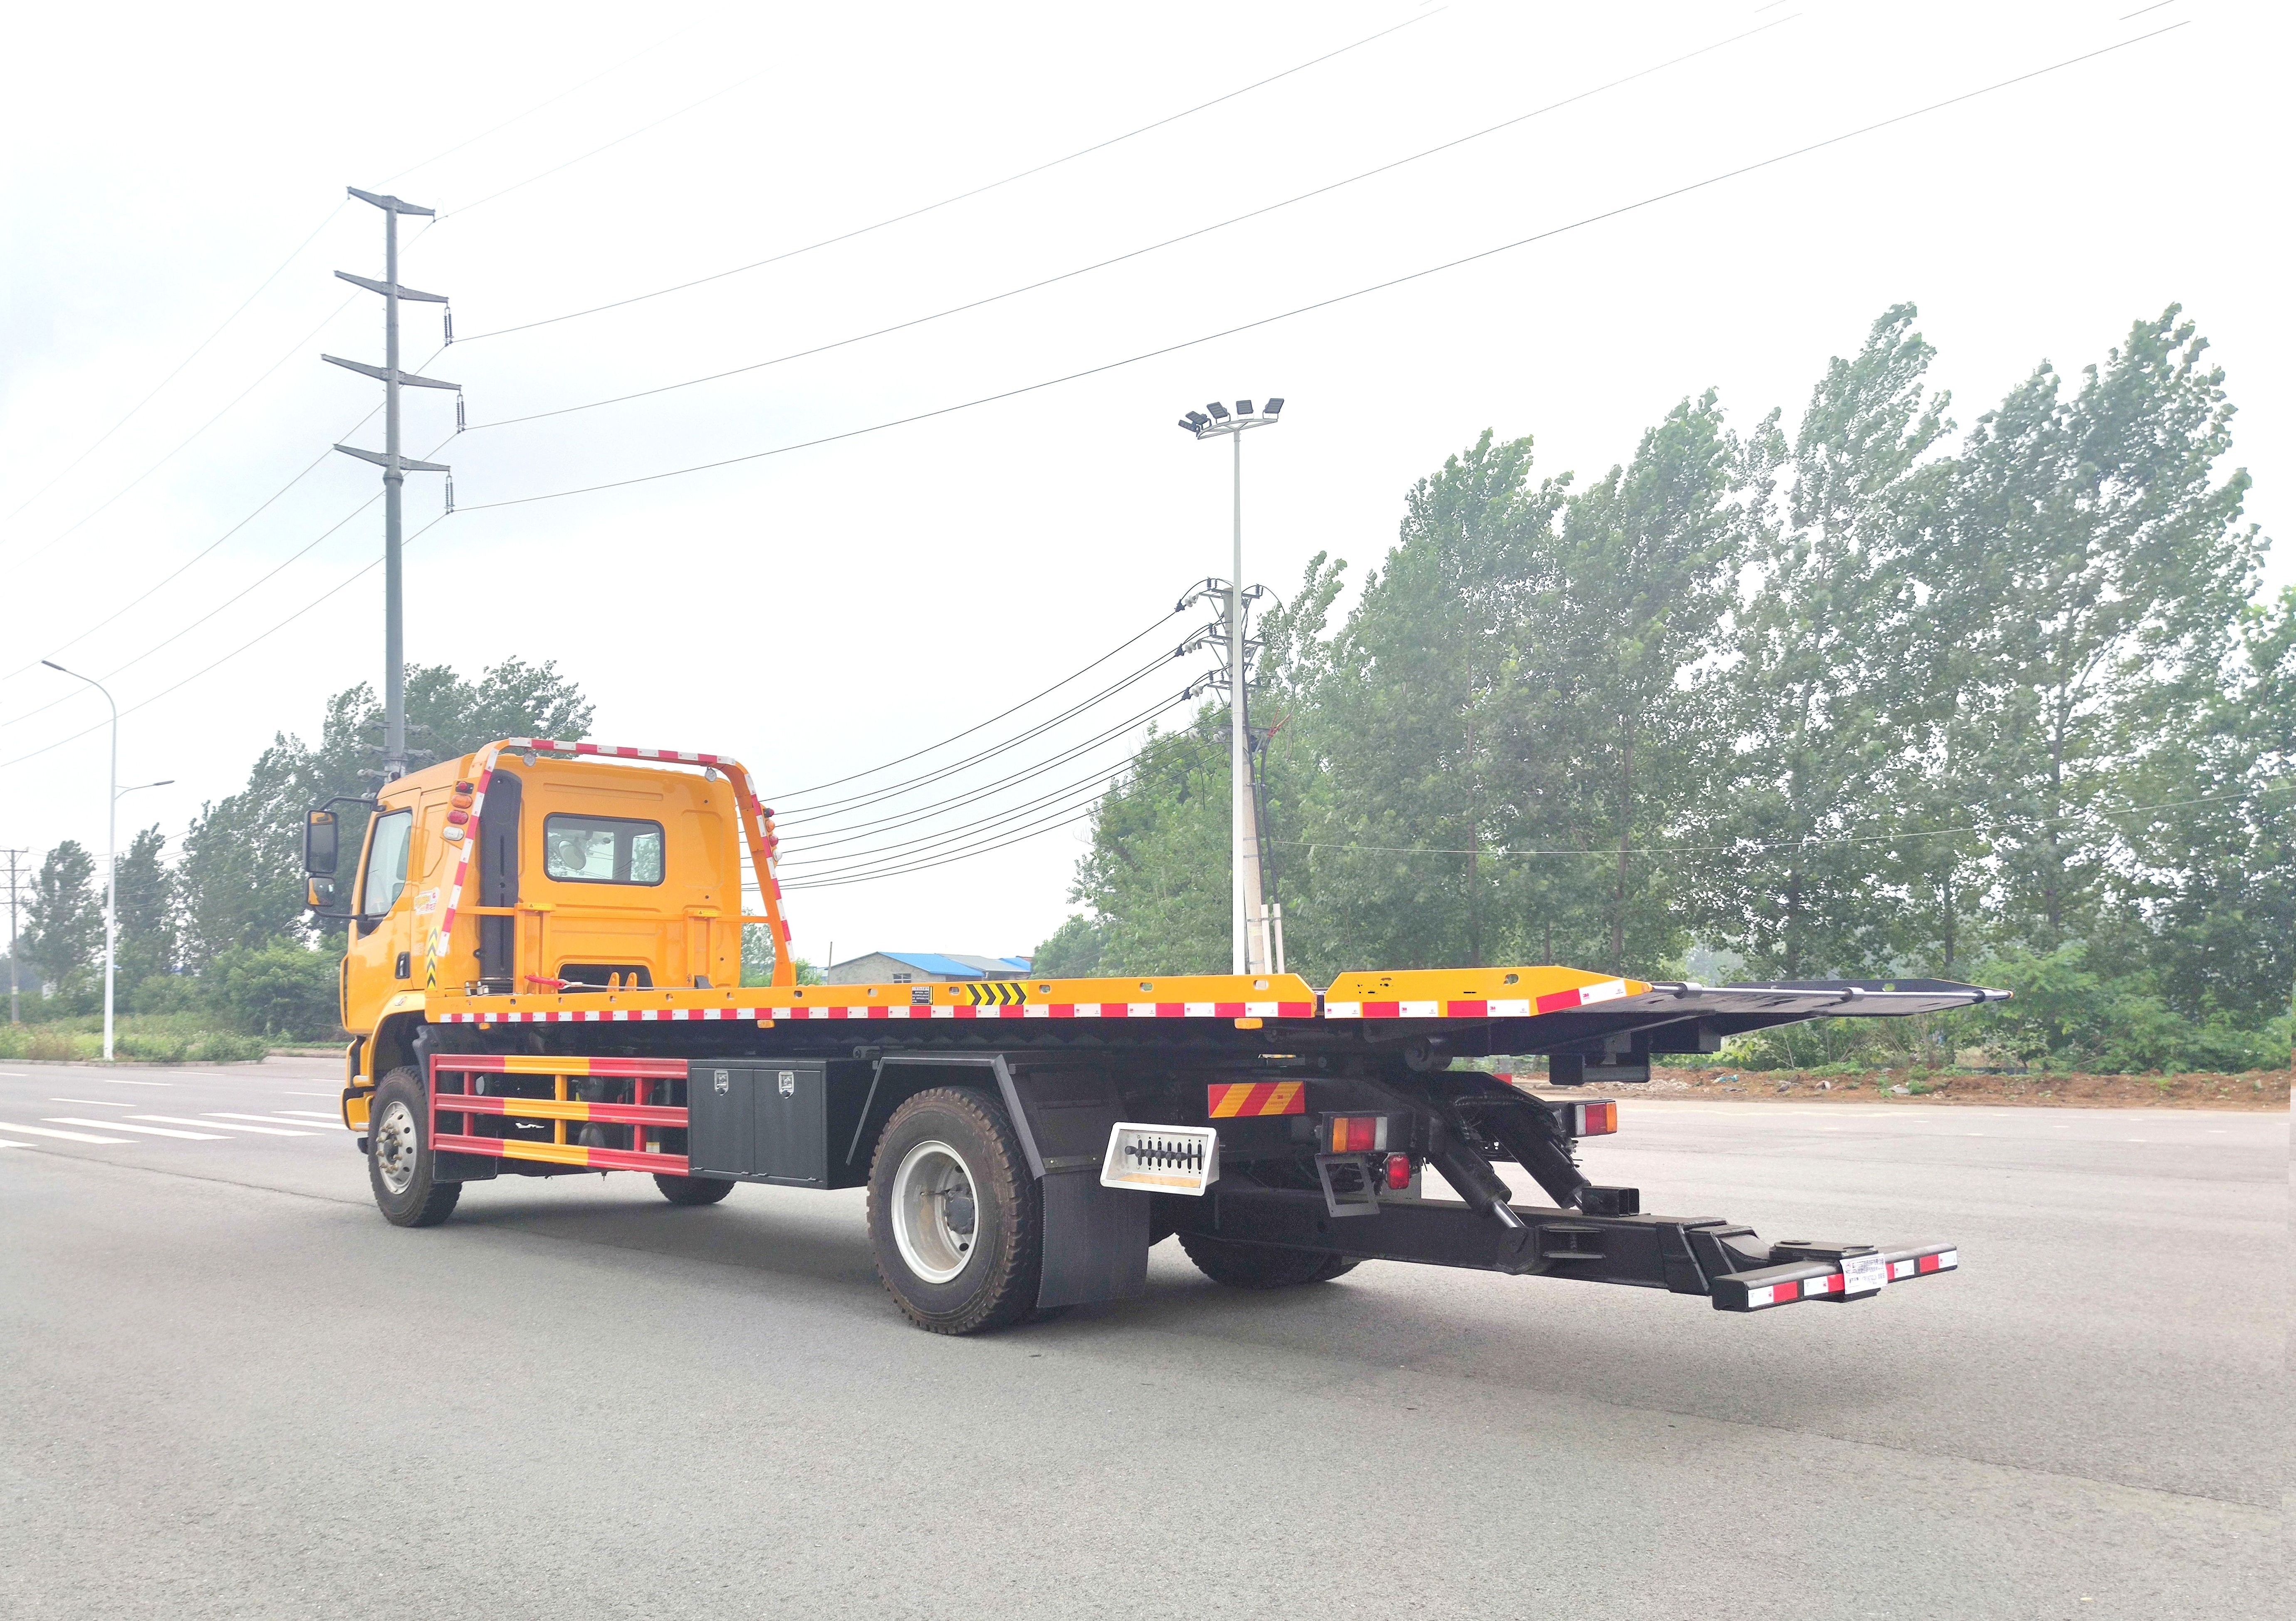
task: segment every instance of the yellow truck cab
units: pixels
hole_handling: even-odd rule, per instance
[[[1956,1265],[1953,1245],[1762,1244],[1743,1226],[1644,1214],[1639,1189],[1596,1182],[1579,1164],[1582,1143],[1618,1130],[1618,1105],[1581,1089],[1647,1082],[1654,1055],[1715,1051],[1728,1035],[1816,1017],[1898,1016],[1977,1004],[2006,994],[1942,981],[1817,982],[1715,987],[1643,981],[1559,966],[1352,971],[1319,991],[1289,973],[800,986],[794,983],[772,818],[739,761],[715,754],[512,737],[390,784],[373,801],[333,801],[308,813],[304,852],[314,914],[345,927],[340,1014],[350,1037],[342,1108],[382,1214],[404,1227],[447,1221],[467,1184],[501,1176],[639,1171],[677,1205],[714,1205],[742,1181],[826,1189],[866,1186],[869,1238],[885,1288],[919,1327],[953,1334],[1019,1322],[1040,1309],[1142,1294],[1150,1247],[1169,1237],[1214,1280],[1256,1289],[1326,1281],[1372,1258],[1668,1289],[1741,1312],[1814,1299],[1856,1300]],[[743,927],[762,925],[776,947],[771,984],[742,984]],[[1546,1096],[1476,1060],[1543,1054]],[[1525,1203],[1494,1166],[1511,1162],[1554,1203]],[[1424,1197],[1431,1169],[1457,1197]]]

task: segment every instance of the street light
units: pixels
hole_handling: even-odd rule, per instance
[[[1177,424],[1200,441],[1226,434],[1234,440],[1234,556],[1227,605],[1231,711],[1233,971],[1239,975],[1250,971],[1250,916],[1259,907],[1259,874],[1256,835],[1247,854],[1247,826],[1251,815],[1247,741],[1242,606],[1242,568],[1241,502],[1241,436],[1249,430],[1275,424],[1285,402],[1280,397],[1267,399],[1257,413],[1250,399],[1235,400],[1234,413],[1221,401],[1208,402],[1204,412],[1188,412]]]
[[[110,789],[107,826],[104,985],[103,1059],[108,1063],[114,1057],[114,1011],[117,927],[116,908],[116,829],[118,800],[125,794],[147,787],[164,786],[172,779],[119,789],[117,780],[119,715],[115,700],[100,682],[44,658],[40,663],[92,686],[104,696],[111,711]]]

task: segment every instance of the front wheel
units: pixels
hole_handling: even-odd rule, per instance
[[[371,1188],[380,1210],[394,1224],[407,1227],[432,1227],[447,1220],[459,1200],[461,1183],[437,1181],[435,1155],[430,1144],[428,1104],[421,1080],[414,1068],[404,1066],[390,1071],[373,1092],[369,1115],[369,1169]]]
[[[1003,1107],[981,1091],[939,1087],[910,1097],[891,1116],[879,1139],[869,1183],[868,1230],[881,1280],[904,1313],[916,1325],[936,1333],[964,1334],[1017,1323],[1033,1310],[1040,1277],[1042,1233],[1040,1197]]]

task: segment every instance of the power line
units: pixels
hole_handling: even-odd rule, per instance
[[[1029,766],[991,783],[938,802],[874,823],[822,830],[843,836],[786,840],[798,853],[790,858],[790,865],[845,860],[853,853],[815,857],[802,853],[938,819],[937,813],[975,804],[1009,786],[1067,764],[1187,700],[1188,692],[1182,690],[1050,759]]]
[[[1151,662],[1086,699],[1001,744],[995,745],[964,760],[905,781],[843,800],[798,808],[777,818],[778,825],[784,829],[905,795],[1034,739],[1054,726],[1090,708],[1171,662],[1169,656]]]
[[[741,375],[819,355],[979,309],[1182,244],[1398,169],[1565,108],[1797,20],[1791,16],[1759,26],[1446,142],[1280,200],[1138,248],[928,314],[756,362],[648,389],[553,409],[472,424],[470,432],[532,422],[627,402]]]
[[[927,421],[1037,392],[1159,358],[1398,287],[1660,204],[2159,37],[2188,25],[2182,21],[1962,94],[1480,251],[1229,327],[1067,374],[862,427],[717,460],[590,485],[466,505],[460,510],[480,511],[537,503],[639,485],[773,457]]]
[[[269,287],[317,237],[342,210],[339,201],[291,252],[180,362],[154,388],[47,481],[6,514],[11,522],[62,481],[135,416],[185,369]]]
[[[1154,633],[1163,623],[1180,611],[1177,608],[1109,651],[1013,707],[938,742],[866,770],[767,798],[781,799],[792,798],[854,781],[903,764],[952,744],[1014,713],[1046,696]]]
[[[996,810],[968,822],[893,843],[836,855],[813,858],[803,863],[794,860],[777,863],[778,869],[790,869],[804,863],[816,870],[791,876],[815,879],[868,868],[887,860],[905,860],[921,853],[922,846],[938,846],[999,827],[1086,792],[1096,801],[1111,780],[1122,775],[1124,765],[1120,763],[1112,769],[1104,769],[1030,800]]]
[[[1088,819],[1093,812],[1089,806],[1074,814],[992,843],[934,859],[844,877],[784,884],[785,893],[802,890],[843,886],[926,870],[990,853]]]
[[[256,508],[186,562],[100,621],[49,651],[49,658],[103,629],[182,575],[295,487],[332,453],[332,445]],[[106,680],[176,640],[272,578],[307,554],[374,502],[371,497],[234,596],[160,642],[150,645],[135,658],[107,673]],[[78,694],[75,692],[1,722],[0,730],[21,721]],[[41,661],[36,659],[0,676],[2,682],[37,667]],[[382,408],[378,406],[371,409],[340,435],[346,439]]]
[[[755,261],[672,285],[585,309],[472,334],[462,341],[472,342],[583,317],[685,291],[775,264],[897,225],[1043,173],[1178,121],[1332,60],[1439,14],[1448,7],[1439,7],[1196,105],[1045,162],[909,210]]]

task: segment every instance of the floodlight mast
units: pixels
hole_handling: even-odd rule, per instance
[[[1268,938],[1262,934],[1255,962],[1253,921],[1262,910],[1259,843],[1250,778],[1245,670],[1241,478],[1241,439],[1245,431],[1275,424],[1285,401],[1279,397],[1267,399],[1257,413],[1250,399],[1236,400],[1233,416],[1224,402],[1210,402],[1203,412],[1190,411],[1177,424],[1200,441],[1226,434],[1233,440],[1234,495],[1233,564],[1226,606],[1231,708],[1232,966],[1237,975],[1272,970]]]

